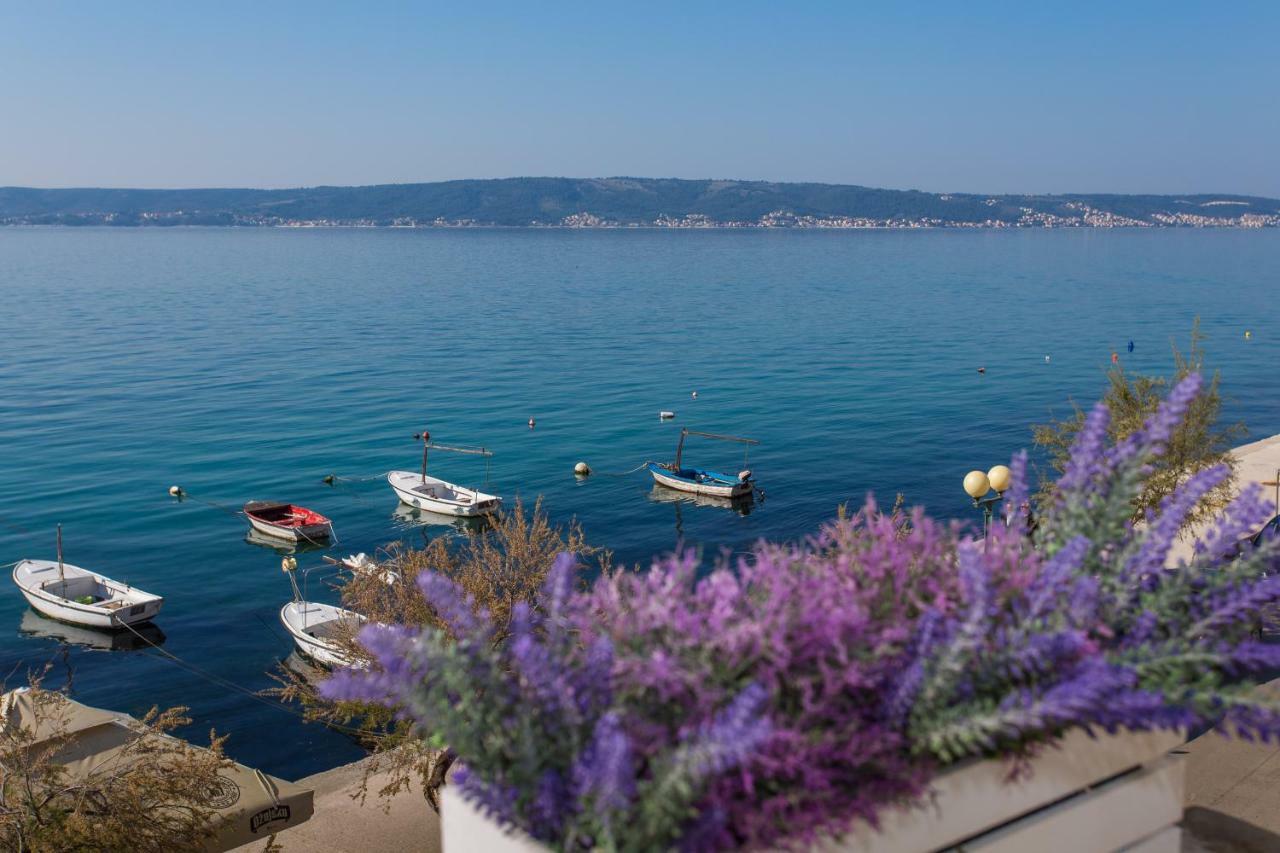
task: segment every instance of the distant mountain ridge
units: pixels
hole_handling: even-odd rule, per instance
[[[1122,195],[1118,194],[990,195],[893,190],[834,184],[635,178],[558,178],[540,177],[343,187],[324,186],[290,189],[49,189],[0,187],[0,224],[102,225],[380,226],[637,227],[1152,227],[1280,227],[1280,199],[1236,195]]]

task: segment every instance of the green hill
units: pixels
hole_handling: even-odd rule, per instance
[[[0,188],[0,224],[214,225],[365,224],[534,226],[568,224],[605,225],[767,225],[782,226],[931,225],[941,226],[982,225],[1280,225],[1280,200],[1236,195],[1005,195],[943,194],[826,184],[632,178],[516,178],[352,187],[315,187],[279,190],[237,189],[176,189],[172,190]]]

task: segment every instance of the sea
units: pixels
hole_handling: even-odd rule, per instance
[[[464,534],[452,526],[404,512],[380,474],[419,467],[423,428],[439,443],[487,447],[493,456],[433,453],[431,473],[544,508],[556,523],[581,522],[591,543],[611,549],[619,565],[639,567],[679,546],[700,548],[707,566],[742,552],[758,539],[797,540],[872,492],[886,506],[898,496],[938,517],[981,523],[960,485],[967,472],[1000,464],[1031,443],[1031,426],[1091,404],[1103,391],[1113,352],[1126,370],[1167,375],[1198,317],[1210,366],[1221,371],[1225,418],[1245,422],[1254,440],[1280,431],[1280,230],[659,230],[48,228],[0,228],[0,563],[55,556],[55,526],[62,524],[66,560],[165,596],[152,645],[74,631],[33,614],[12,584],[0,594],[0,676],[13,688],[36,672],[85,703],[140,715],[153,706],[187,706],[192,722],[178,733],[204,743],[211,727],[228,736],[229,756],[290,780],[360,758],[360,745],[258,695],[293,649],[277,615],[292,594],[278,551],[246,540],[247,524],[234,512],[250,498],[298,502],[333,518],[339,543],[297,556],[307,597],[336,602],[322,558]],[[754,446],[689,437],[685,462],[731,472],[750,468],[764,494],[745,506],[679,500],[636,466],[673,458],[681,428],[756,438]],[[191,496],[180,503],[167,493],[174,484]],[[596,473],[575,478],[578,461]]]

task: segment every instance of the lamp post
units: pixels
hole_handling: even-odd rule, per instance
[[[1002,501],[1004,492],[1008,489],[1011,483],[1011,471],[1006,465],[996,465],[984,474],[981,470],[970,471],[964,478],[963,485],[965,491],[973,501],[974,507],[982,510],[984,522],[984,541],[986,540],[995,505]],[[992,491],[997,493],[993,496],[988,495]]]

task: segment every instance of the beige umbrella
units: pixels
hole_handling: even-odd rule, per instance
[[[208,851],[225,851],[268,838],[272,834],[304,822],[313,815],[313,791],[234,762],[219,771],[216,785],[210,790],[206,807],[215,811]],[[0,700],[0,713],[6,726],[25,727],[31,731],[36,745],[58,740],[62,741],[52,760],[65,767],[72,778],[89,780],[97,770],[109,764],[124,747],[139,736],[135,718],[125,714],[90,707],[63,697],[64,706],[53,720],[47,713],[38,713],[33,695],[26,688],[5,693]],[[168,737],[150,733],[147,737]]]

